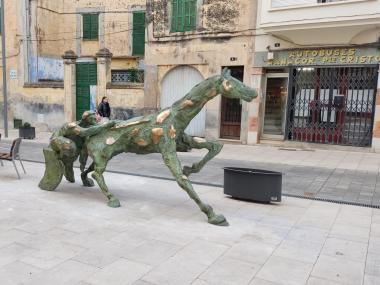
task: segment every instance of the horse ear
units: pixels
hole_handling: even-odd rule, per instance
[[[230,70],[226,67],[225,67],[222,72],[222,76],[231,76],[231,70]]]

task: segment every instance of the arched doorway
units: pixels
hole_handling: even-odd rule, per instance
[[[203,76],[201,75],[199,71],[192,67],[188,66],[179,66],[170,71],[164,78],[162,82],[161,107],[162,109],[170,106],[176,101],[180,99],[186,95],[194,86],[204,80]],[[206,113],[204,107],[201,112],[193,119],[186,130],[186,133],[193,136],[205,137],[205,127]]]

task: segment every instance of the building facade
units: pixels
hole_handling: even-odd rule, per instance
[[[9,119],[11,127],[14,119],[21,119],[43,129],[51,130],[59,126],[65,121],[79,119],[84,110],[94,109],[103,96],[108,96],[114,117],[123,119],[149,111],[144,106],[144,74],[145,18],[146,4],[143,0],[122,1],[48,0],[5,0],[7,61],[8,94],[9,98]]]
[[[380,91],[379,71],[380,57],[380,0],[297,0],[291,1],[263,0],[258,2],[257,36],[255,42],[255,53],[253,62],[254,86],[261,90],[261,98],[256,103],[257,105],[249,115],[253,124],[249,128],[249,143],[253,144],[265,140],[290,141],[380,148]]]
[[[229,68],[234,76],[251,86],[251,78],[250,73],[252,65],[254,41],[253,37],[256,20],[256,1],[216,0],[209,1],[193,0],[147,0],[147,38],[145,64],[145,74],[146,82],[145,86],[146,106],[159,109],[169,106],[175,101],[183,96],[195,85],[208,77],[221,73],[223,68]],[[231,139],[247,142],[248,119],[246,115],[248,106],[238,100],[230,100],[219,96],[207,104],[189,126],[187,132],[192,135],[224,139]]]

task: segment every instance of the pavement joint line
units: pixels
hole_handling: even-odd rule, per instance
[[[282,196],[294,198],[310,200],[330,203],[357,206],[361,207],[370,208],[380,209],[380,205],[374,205],[366,203],[354,202],[347,201],[343,200],[330,199],[326,198],[311,197],[294,194],[282,193]],[[118,171],[109,170],[104,171],[115,174],[121,174],[139,177],[151,178],[152,179],[157,179],[176,182],[176,179],[167,177],[151,175],[134,173]],[[194,181],[190,181],[195,185],[207,186],[219,188],[223,188],[223,185],[219,184],[200,182]],[[38,161],[26,159],[22,161],[42,164],[45,164],[45,162]],[[78,166],[74,166],[74,168],[79,168]]]

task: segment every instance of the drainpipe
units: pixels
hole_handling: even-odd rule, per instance
[[[0,26],[1,30],[2,50],[2,60],[3,80],[3,86],[4,106],[4,128],[5,136],[7,139],[8,135],[8,108],[7,87],[7,77],[6,56],[6,49],[5,34],[4,15],[5,17],[4,8],[4,0],[1,0],[0,4],[1,6],[1,19]]]

